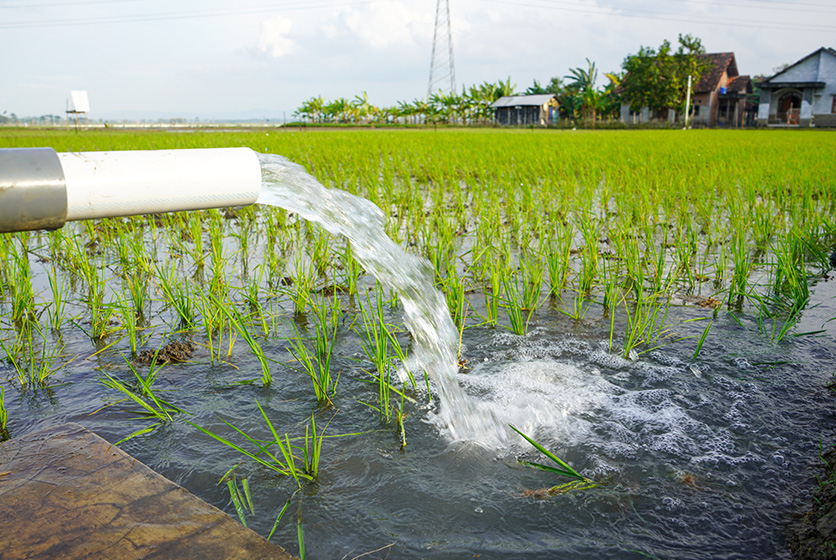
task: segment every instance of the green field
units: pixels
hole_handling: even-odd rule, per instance
[[[583,488],[590,501],[547,510],[546,518],[586,542],[577,508],[596,512],[604,539],[624,539],[629,550],[667,551],[643,526],[670,496],[694,491],[683,481],[718,480],[728,468],[761,503],[726,541],[696,524],[676,547],[783,551],[775,519],[761,519],[804,476],[800,469],[775,477],[770,469],[778,452],[812,460],[809,433],[790,445],[793,420],[807,426],[826,411],[792,392],[794,383],[820,403],[834,362],[822,340],[832,336],[836,306],[823,289],[836,239],[836,134],[818,131],[727,131],[380,130],[66,131],[3,129],[0,147],[53,147],[57,152],[238,147],[287,156],[325,184],[370,199],[386,213],[386,233],[408,252],[427,258],[459,333],[461,382],[465,385],[512,371],[524,385],[542,369],[558,372],[548,390],[580,408],[564,417],[559,399],[533,391],[534,400],[558,407],[540,416],[545,442],[595,484]],[[319,538],[307,544],[323,557],[342,555],[341,547],[388,547],[417,559],[431,545],[402,531],[394,511],[410,501],[416,470],[431,474],[414,506],[425,509],[426,533],[438,530],[442,544],[465,533],[432,522],[436,498],[448,509],[469,501],[468,485],[437,485],[460,455],[446,446],[430,420],[434,390],[418,370],[407,383],[393,375],[412,349],[398,293],[363,271],[349,243],[279,207],[257,206],[70,223],[57,231],[0,234],[0,441],[63,421],[81,421],[172,479],[250,522],[265,536],[277,528],[283,543],[303,538],[302,503],[327,522],[305,526]],[[566,486],[518,492],[531,478],[502,449],[493,455],[462,454],[496,492],[484,507],[517,508],[520,500],[559,494]],[[382,496],[361,466],[383,461],[394,482],[378,533],[366,535],[366,510]],[[519,532],[536,543],[542,509],[525,508],[529,525],[495,521],[496,544],[484,544],[485,553],[494,553]],[[612,532],[610,503],[635,496],[639,530]],[[699,489],[712,506],[690,510],[693,517],[731,507],[725,494],[709,495],[712,481]],[[476,401],[490,395],[504,411],[503,396],[518,393],[516,378],[497,394],[471,389]],[[238,472],[252,483],[262,518],[254,519],[248,485],[238,486]],[[574,433],[553,427],[561,419],[600,431]],[[274,521],[292,500],[298,523]],[[739,425],[729,421],[745,405],[753,409]],[[713,454],[719,446],[732,457],[727,464]],[[672,431],[685,443],[666,444]],[[345,521],[344,537],[330,538]]]
[[[82,132],[7,130],[0,139],[0,147],[50,146],[59,151],[84,151],[247,146],[258,152],[282,154],[304,166],[326,186],[340,188],[373,201],[389,215],[387,233],[408,250],[428,258],[458,327],[500,324],[521,335],[539,306],[547,303],[579,321],[590,313],[611,318],[610,346],[626,356],[657,344],[665,309],[672,304],[701,304],[724,312],[756,316],[763,334],[777,342],[789,333],[809,300],[809,282],[829,268],[828,256],[836,240],[835,196],[836,136],[824,132],[768,131],[618,131],[596,132],[510,131],[304,131],[276,129],[270,132]],[[236,304],[267,297],[272,307],[287,305],[302,313],[311,305],[307,292],[330,285],[352,292],[360,272],[345,244],[274,209],[252,207],[236,211],[236,220],[225,220],[219,211],[74,224],[56,232],[2,235],[3,324],[8,348],[14,347],[20,320],[47,319],[65,325],[57,310],[86,317],[93,340],[133,333],[134,326],[116,310],[130,301],[146,322],[198,329],[203,322],[196,293],[205,287],[221,300]],[[29,254],[51,264],[40,268],[55,279],[52,291],[31,291]],[[625,332],[613,330],[618,316],[630,321]],[[266,319],[243,314],[263,329]],[[161,267],[159,256],[176,256]],[[292,289],[281,284],[291,278]]]

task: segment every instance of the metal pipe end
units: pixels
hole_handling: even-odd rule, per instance
[[[56,152],[51,148],[9,148],[0,150],[0,233],[24,231],[43,229],[49,230],[61,228],[67,220],[67,195],[63,169]]]

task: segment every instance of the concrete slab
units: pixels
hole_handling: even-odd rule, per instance
[[[293,560],[292,556],[234,520],[228,515],[196,497],[90,431],[77,424],[67,424],[0,443],[0,557],[4,560],[31,559],[148,559],[207,560],[266,559]]]

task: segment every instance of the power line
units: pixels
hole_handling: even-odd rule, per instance
[[[565,12],[584,13],[599,15],[691,23],[763,29],[774,29],[831,33],[836,32],[836,26],[826,26],[803,24],[784,24],[772,22],[756,21],[749,20],[728,22],[716,19],[683,17],[672,14],[647,10],[629,9],[631,13],[615,11],[609,7],[601,7],[600,9],[577,7],[586,5],[572,2],[553,0],[546,5],[510,0],[481,0],[489,3],[525,7],[560,10]],[[561,6],[553,6],[557,3]]]
[[[759,2],[755,0],[750,0],[750,3],[743,4],[734,2],[729,2],[709,0],[672,0],[683,3],[694,5],[713,5],[725,7],[735,7],[748,9],[755,8],[776,11],[784,11],[796,13],[836,14],[836,6],[830,5],[802,3],[794,4],[790,4],[783,2],[768,2],[770,1]],[[814,7],[829,8],[829,10],[817,10],[801,9],[796,6],[809,6]],[[782,7],[777,5],[782,3]]]
[[[94,25],[144,22],[230,16],[298,10],[306,10],[335,7],[351,6],[381,2],[386,0],[346,0],[337,2],[299,2],[256,6],[247,8],[225,9],[197,10],[174,12],[93,17],[47,20],[37,20],[9,22],[0,22],[0,28],[10,29],[40,27],[64,27],[80,25]]]
[[[60,7],[95,4],[110,4],[130,2],[137,2],[142,0],[77,0],[79,1],[61,2],[43,2],[45,3],[28,2],[19,4],[7,3],[0,4],[0,9],[4,8],[9,9],[24,9],[48,7]]]

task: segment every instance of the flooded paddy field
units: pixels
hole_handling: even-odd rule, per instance
[[[340,188],[381,208],[380,237],[367,241],[372,254],[397,250],[421,258],[409,273],[443,294],[443,320],[413,304],[397,276],[378,283],[355,240],[329,233],[340,218],[314,202],[306,210],[261,206],[80,222],[55,231],[0,235],[3,286],[0,378],[7,417],[4,439],[73,420],[295,553],[318,558],[462,558],[715,558],[790,557],[787,527],[811,503],[821,454],[832,446],[836,287],[828,258],[836,245],[834,137],[823,132],[705,131],[554,132],[550,131],[399,131],[259,132],[166,134],[12,132],[0,139],[0,147],[51,146],[59,152],[244,146],[300,164],[329,189]],[[572,479],[519,462],[555,463],[510,428],[516,427],[591,482],[580,490],[562,487]],[[360,216],[367,203],[345,196],[336,207]]]

